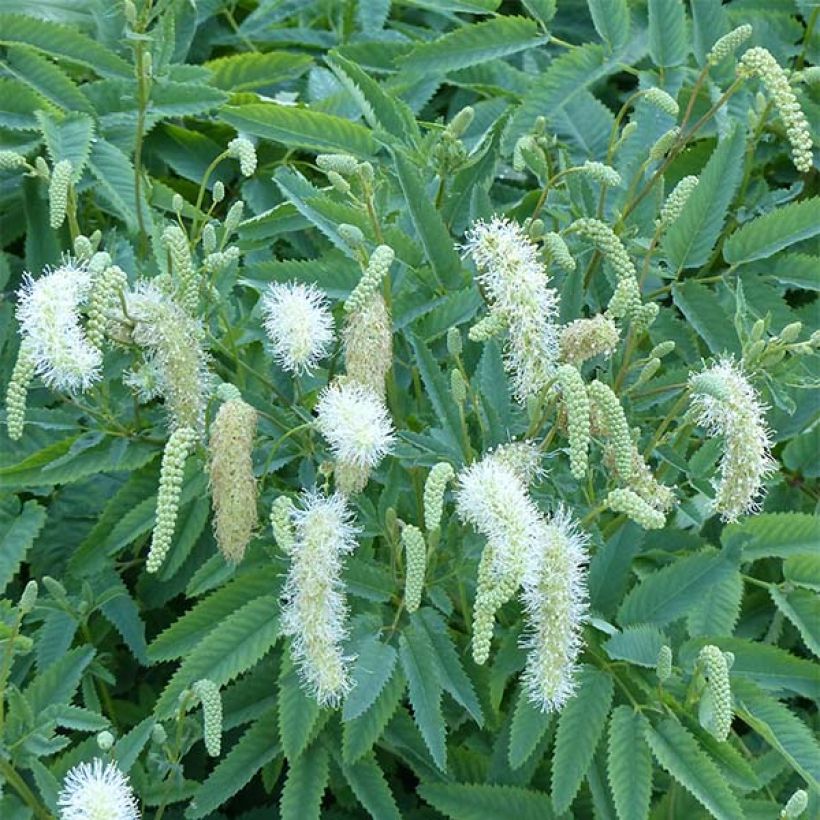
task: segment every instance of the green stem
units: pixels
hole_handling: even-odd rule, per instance
[[[0,756],[0,774],[4,777],[6,781],[12,785],[15,790],[29,807],[37,818],[42,818],[42,820],[53,820],[53,816],[42,804],[10,762]]]

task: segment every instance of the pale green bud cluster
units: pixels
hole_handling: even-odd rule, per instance
[[[704,694],[707,704],[703,711],[705,715],[705,726],[717,740],[724,741],[728,738],[733,717],[732,696],[729,675],[729,668],[723,652],[717,647],[713,645],[705,645],[700,651],[699,660],[703,667],[709,689]]]
[[[677,344],[671,340],[667,340],[660,343],[653,347],[649,354],[649,358],[655,358],[662,359],[673,351]]]
[[[343,176],[351,176],[356,173],[358,166],[357,160],[352,156],[344,154],[319,154],[316,158],[316,163],[319,168],[326,173],[333,172]]]
[[[36,580],[30,580],[26,585],[19,600],[18,607],[21,615],[29,614],[34,608],[36,604],[38,595],[38,585]]]
[[[578,369],[569,363],[558,367],[557,376],[561,392],[561,399],[566,412],[569,443],[570,469],[573,476],[580,481],[585,476],[588,465],[588,452],[590,436],[590,406],[585,384]]]
[[[700,180],[694,175],[688,175],[681,179],[666,199],[660,211],[659,218],[656,222],[656,226],[660,230],[666,229],[677,221],[685,205]]]
[[[765,86],[769,96],[776,107],[786,129],[787,137],[791,145],[794,164],[797,170],[802,173],[808,173],[813,165],[812,138],[807,119],[790,85],[787,73],[777,62],[773,55],[766,48],[754,47],[745,52],[737,69],[740,76],[758,76]]]
[[[167,740],[167,733],[164,726],[160,723],[155,723],[152,728],[151,735],[152,742],[158,745],[164,744]]]
[[[346,373],[352,380],[371,388],[380,398],[385,396],[385,379],[392,365],[392,322],[385,300],[377,290],[360,308],[347,314],[342,335],[343,339]]]
[[[248,139],[241,137],[237,137],[230,141],[228,145],[228,152],[231,157],[239,160],[241,173],[246,177],[250,177],[255,173],[257,166],[257,157],[255,147]]]
[[[162,237],[170,258],[172,270],[177,280],[178,301],[189,313],[194,314],[197,308],[199,285],[199,279],[196,273],[191,255],[187,237],[181,228],[175,224],[166,228]]]
[[[656,357],[654,358],[650,358],[641,370],[637,379],[631,387],[634,388],[644,385],[656,375],[661,366],[661,359]]]
[[[589,384],[588,389],[590,399],[595,412],[597,424],[602,427],[607,436],[612,453],[614,457],[616,470],[622,481],[628,482],[633,473],[633,445],[630,433],[629,425],[622,406],[618,398],[608,385],[596,380]]]
[[[402,531],[401,538],[405,551],[405,605],[408,613],[412,613],[418,610],[423,589],[426,570],[426,546],[423,534],[418,528],[412,525],[405,525]]]
[[[451,394],[455,402],[459,405],[464,405],[467,398],[467,386],[460,370],[455,367],[450,374],[450,384]]]
[[[225,189],[224,184],[221,180],[217,180],[213,185],[212,194],[212,199],[214,204],[219,204],[224,200],[225,196]]]
[[[440,462],[433,467],[428,475],[425,483],[423,496],[424,518],[426,532],[432,532],[439,529],[442,516],[444,495],[447,485],[456,476],[453,468],[448,462]]]
[[[124,271],[116,265],[109,265],[93,280],[88,309],[88,316],[86,324],[86,333],[90,342],[98,348],[102,347],[110,310],[120,300],[120,295],[127,287],[127,277]]]
[[[650,160],[660,160],[667,154],[677,141],[680,135],[680,129],[677,127],[673,127],[660,136],[650,148],[648,154]]]
[[[225,402],[237,400],[241,400],[241,392],[235,385],[225,382],[219,384],[216,390],[216,395],[219,400]]]
[[[447,127],[447,131],[453,138],[460,138],[470,126],[474,118],[475,112],[471,106],[464,106],[453,118]]]
[[[576,269],[576,261],[572,256],[567,245],[561,236],[554,232],[546,232],[542,238],[542,242],[549,261],[553,262],[565,272],[570,273]]]
[[[172,197],[172,208],[177,215],[181,213],[184,207],[185,201],[181,194],[175,192]]]
[[[625,247],[619,238],[608,225],[594,218],[581,218],[573,223],[571,228],[592,240],[598,250],[608,261],[618,281],[617,288],[606,314],[616,319],[627,314],[634,317],[640,308],[640,292],[637,280],[637,271]]]
[[[363,247],[365,240],[364,235],[360,228],[354,225],[346,223],[342,223],[337,226],[337,232],[342,239],[350,248],[357,249]]]
[[[612,490],[608,493],[605,503],[608,508],[617,513],[625,514],[638,525],[647,530],[664,528],[665,516],[646,502],[636,493],[628,489],[620,488]]]
[[[656,87],[652,87],[643,92],[643,97],[649,104],[672,117],[677,118],[679,111],[679,107],[677,102],[668,92]]]
[[[386,245],[379,245],[373,252],[361,279],[344,304],[346,312],[351,313],[364,309],[370,302],[379,289],[384,278],[387,274],[395,256],[393,249]]]
[[[620,337],[618,329],[612,319],[602,314],[586,319],[578,319],[561,328],[559,339],[559,356],[561,361],[580,367],[586,361],[596,356],[601,355],[609,356],[617,346]]]
[[[706,63],[713,66],[720,63],[727,57],[735,53],[738,48],[751,37],[753,30],[751,25],[745,24],[734,29],[727,34],[719,38],[714,44],[706,57]]]
[[[49,201],[49,216],[51,229],[59,229],[65,220],[68,201],[68,194],[73,172],[72,165],[69,160],[62,160],[54,166],[51,176],[48,193]]]
[[[28,164],[24,156],[16,152],[8,150],[0,150],[0,171],[16,170],[22,168],[26,168]]]
[[[350,194],[351,189],[351,185],[343,176],[332,170],[328,170],[326,174],[328,180],[336,191],[344,195]]]
[[[98,733],[96,737],[96,741],[99,749],[102,751],[109,751],[113,748],[114,742],[114,736],[110,731],[105,730]]]
[[[148,573],[154,573],[159,570],[171,546],[177,518],[184,471],[185,462],[197,439],[196,431],[187,427],[180,427],[172,432],[167,442],[163,453],[157,501],[156,520],[146,566]]]
[[[222,251],[216,251],[207,255],[203,260],[203,268],[210,274],[214,274],[226,269],[239,259],[240,253],[239,249],[235,246],[231,246]]]
[[[242,220],[244,212],[244,202],[241,200],[237,200],[230,207],[224,221],[224,231],[225,237],[229,236],[235,232]]]
[[[588,160],[581,166],[579,166],[579,171],[586,176],[604,185],[612,187],[619,187],[621,184],[621,176],[614,168],[601,162]]]
[[[496,612],[513,597],[520,583],[520,576],[515,574],[498,575],[492,570],[495,562],[493,547],[488,543],[483,550],[478,569],[477,586],[473,617],[472,654],[476,664],[483,665],[489,657]]]
[[[211,254],[216,250],[217,244],[216,230],[214,225],[211,223],[207,223],[202,230],[202,247],[206,254]]]
[[[6,417],[8,437],[12,440],[19,440],[22,436],[24,424],[28,389],[36,371],[36,359],[30,343],[24,339],[20,345],[16,362],[7,388],[6,399]]]
[[[219,687],[209,679],[203,679],[193,684],[192,690],[201,703],[203,716],[203,736],[207,752],[212,757],[220,756],[223,717],[222,712],[222,702]]]
[[[295,541],[295,531],[292,518],[295,507],[292,501],[288,496],[280,495],[274,501],[271,508],[270,521],[275,541],[281,550],[286,554],[291,554],[293,550]]]
[[[487,341],[500,335],[506,330],[507,325],[506,321],[502,315],[497,313],[490,313],[471,326],[468,333],[468,338],[474,342],[482,342]]]
[[[94,246],[89,238],[81,234],[74,238],[73,247],[74,253],[77,259],[82,261],[86,261],[90,259],[94,253]]]
[[[257,525],[256,492],[256,482],[253,472],[252,451],[257,422],[257,414],[254,408],[240,399],[230,399],[221,406],[210,428],[210,475],[214,516],[214,531],[218,547],[227,561],[237,563],[242,560],[246,548]]]
[[[663,683],[671,677],[673,656],[671,648],[664,643],[659,650],[656,662],[656,673],[659,681]]]
[[[794,792],[785,805],[780,814],[781,820],[794,820],[802,815],[805,811],[808,805],[808,794],[805,790],[799,789]]]
[[[462,338],[459,328],[454,326],[449,329],[446,336],[446,342],[448,354],[452,357],[457,357],[461,355],[463,348]]]

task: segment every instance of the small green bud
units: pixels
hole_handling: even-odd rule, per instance
[[[19,601],[18,607],[21,615],[29,614],[35,607],[38,595],[38,585],[36,580],[31,579],[26,585]]]
[[[331,170],[326,173],[328,180],[336,191],[344,195],[350,194],[351,187],[348,181],[337,172]]]
[[[175,193],[172,198],[172,207],[174,211],[179,215],[183,209],[184,205],[184,200],[181,194]]]
[[[372,185],[375,179],[375,174],[374,169],[371,163],[367,161],[358,164],[357,171],[364,184],[368,186]]]
[[[217,204],[223,201],[225,194],[225,190],[224,185],[219,179],[213,184],[212,194],[212,198],[213,202]]]
[[[664,682],[670,677],[672,669],[672,662],[673,658],[671,649],[668,645],[664,645],[659,649],[656,665],[656,673],[660,681]]]
[[[680,135],[680,130],[677,126],[662,134],[649,150],[649,158],[652,160],[660,160],[670,151],[677,141]]]
[[[124,0],[124,12],[125,18],[129,26],[133,28],[137,25],[137,11],[133,0]]]
[[[462,338],[458,327],[453,326],[449,328],[446,339],[448,354],[453,357],[458,357],[462,351]]]
[[[474,342],[483,342],[493,338],[501,334],[506,328],[506,322],[503,316],[499,313],[494,312],[487,315],[470,327],[468,334],[468,338]]]
[[[228,148],[229,156],[239,160],[240,166],[240,170],[243,176],[250,177],[255,173],[257,166],[257,158],[256,149],[251,141],[243,137],[238,137],[230,141]]]
[[[455,401],[460,405],[462,405],[466,402],[467,394],[467,388],[461,371],[457,369],[453,369],[451,372],[451,392]]]
[[[43,180],[48,181],[51,176],[51,172],[44,158],[40,156],[35,158],[35,168],[37,173]]]
[[[236,231],[242,220],[244,212],[244,202],[241,200],[237,200],[230,207],[224,221],[224,226],[225,236],[229,236]]]
[[[355,158],[351,156],[343,154],[319,154],[316,158],[316,163],[319,168],[326,173],[331,171],[344,176],[350,176],[357,172],[359,164]]]
[[[54,166],[49,186],[49,202],[50,226],[56,230],[60,228],[65,220],[68,200],[68,195],[73,171],[71,162],[67,160],[62,160]]]
[[[676,348],[676,343],[671,340],[667,340],[656,345],[650,352],[649,357],[661,359],[670,354]]]
[[[611,490],[606,499],[606,506],[614,511],[626,515],[641,527],[648,530],[657,529],[662,529],[665,524],[665,518],[664,514],[655,509],[634,492],[628,489]]]
[[[202,246],[204,251],[208,254],[212,253],[216,250],[217,242],[216,231],[214,225],[209,223],[203,227],[202,234]]]
[[[759,338],[758,340],[749,345],[743,357],[749,361],[755,361],[765,350],[767,345],[765,341]]]
[[[724,655],[718,647],[711,645],[706,645],[700,650],[699,659],[703,666],[708,685],[705,695],[706,703],[702,713],[705,721],[705,727],[718,741],[724,741],[728,738],[733,717],[732,697],[730,685],[728,664]]]
[[[677,118],[679,111],[679,107],[677,101],[665,91],[657,87],[653,87],[644,92],[644,99],[652,105],[672,117]]]
[[[292,517],[295,508],[292,501],[288,496],[280,495],[274,501],[271,509],[270,520],[275,541],[281,550],[289,555],[293,549],[295,542],[295,530]]]
[[[15,170],[26,167],[27,162],[24,156],[13,151],[5,150],[0,150],[0,171]]]
[[[802,330],[802,323],[798,321],[790,324],[783,328],[779,335],[779,338],[783,343],[788,344],[795,342],[798,338]]]
[[[546,119],[543,115],[539,115],[535,120],[533,128],[533,132],[536,136],[545,134],[546,128]]]
[[[764,319],[758,319],[754,324],[750,333],[750,340],[754,342],[762,339],[765,329],[766,324]]]
[[[428,475],[425,484],[423,496],[424,518],[425,528],[428,533],[435,531],[440,527],[443,510],[444,493],[447,485],[455,476],[454,468],[447,462],[440,462],[433,467]]]
[[[165,730],[165,727],[160,723],[155,723],[151,730],[151,740],[159,746],[161,746],[168,738],[168,734]]]
[[[545,232],[545,224],[543,220],[539,218],[531,221],[527,227],[527,233],[531,238],[536,240],[542,237]]]
[[[219,757],[221,749],[222,721],[222,702],[219,687],[207,678],[193,684],[192,689],[202,705],[203,717],[203,732],[206,749],[209,755],[213,757]]]
[[[365,239],[363,233],[357,226],[345,223],[340,223],[336,229],[339,235],[348,246],[353,249],[361,248],[364,244]]]
[[[650,359],[641,371],[638,378],[632,387],[637,387],[643,385],[656,375],[661,365],[661,359],[656,357]]]
[[[423,588],[426,569],[426,547],[423,535],[419,529],[412,525],[406,525],[402,531],[402,543],[405,549],[405,562],[406,566],[405,579],[405,603],[408,613],[414,613],[419,607]]]
[[[447,130],[452,137],[459,138],[463,135],[470,126],[473,120],[475,112],[471,106],[466,106],[457,113],[448,126]]]
[[[102,751],[107,751],[111,750],[114,744],[114,736],[110,731],[104,730],[97,734],[96,739],[98,747]]]
[[[801,816],[808,806],[808,793],[804,790],[800,789],[795,791],[789,799],[782,810],[780,816],[782,820],[793,820]]]

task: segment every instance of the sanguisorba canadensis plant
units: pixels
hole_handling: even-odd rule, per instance
[[[815,153],[820,107],[817,9],[804,0],[723,3],[713,0],[446,2],[220,0],[0,4],[0,373],[5,393],[0,456],[0,817],[87,820],[146,817],[419,818],[789,818],[820,815],[816,698],[820,695],[817,348],[820,209]]]

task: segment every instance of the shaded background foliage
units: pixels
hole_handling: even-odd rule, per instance
[[[109,351],[104,384],[88,396],[60,396],[34,386],[23,439],[12,443],[3,432],[0,474],[0,579],[4,646],[15,645],[3,739],[3,818],[31,817],[14,777],[52,811],[60,779],[72,764],[98,753],[94,733],[110,726],[118,738],[112,754],[134,783],[149,816],[162,805],[166,816],[302,817],[322,816],[579,817],[775,817],[794,788],[812,788],[809,811],[817,812],[818,609],[817,428],[816,365],[785,361],[760,374],[781,469],[770,482],[762,515],[725,526],[707,511],[718,448],[694,435],[667,438],[653,453],[667,481],[681,488],[681,504],[663,531],[645,532],[617,515],[595,513],[607,476],[598,464],[588,485],[573,480],[560,445],[548,453],[549,476],[534,492],[545,508],[564,499],[581,519],[591,513],[590,622],[579,695],[557,720],[533,711],[518,688],[520,612],[514,603],[503,610],[490,663],[479,668],[468,658],[469,612],[481,540],[448,517],[419,614],[394,621],[403,585],[391,515],[421,523],[416,502],[427,468],[526,434],[532,420],[510,397],[498,345],[465,344],[463,359],[475,405],[466,432],[449,392],[446,330],[473,322],[483,301],[455,247],[470,221],[502,211],[523,222],[539,204],[539,180],[510,163],[515,143],[545,117],[555,163],[605,160],[616,112],[637,87],[662,86],[686,108],[701,64],[715,39],[744,22],[782,64],[806,69],[820,52],[817,10],[801,0],[601,2],[442,2],[138,2],[130,24],[123,5],[91,0],[20,4],[0,0],[0,148],[73,163],[80,229],[103,231],[103,246],[133,281],[168,267],[159,239],[181,193],[185,224],[205,219],[199,185],[222,183],[228,192],[215,217],[241,196],[247,209],[236,238],[243,259],[218,275],[206,318],[213,371],[262,412],[255,454],[261,522],[275,496],[321,482],[322,444],[310,433],[279,439],[310,416],[299,400],[326,382],[327,370],[295,382],[273,365],[263,342],[258,296],[271,281],[314,281],[336,301],[347,297],[361,272],[337,225],[348,222],[397,251],[392,278],[398,445],[354,507],[364,535],[344,574],[353,609],[354,690],[340,711],[321,710],[303,694],[279,633],[277,614],[285,560],[262,528],[241,565],[227,565],[215,548],[202,460],[188,463],[173,552],[157,576],[144,573],[144,557],[154,518],[165,414],[157,403],[138,409],[118,379],[128,357]],[[702,175],[696,201],[670,230],[649,264],[646,290],[662,307],[638,354],[669,338],[677,345],[658,376],[629,397],[630,420],[646,443],[676,402],[678,385],[709,355],[747,353],[754,320],[766,318],[768,336],[796,321],[817,329],[817,174],[796,175],[780,124],[747,82],[664,169],[666,193],[686,174]],[[18,346],[13,298],[24,271],[38,272],[70,249],[72,226],[50,229],[46,186],[36,178],[0,171],[1,382],[8,382]],[[719,745],[697,722],[695,658],[705,642],[734,653],[735,736]],[[194,717],[175,719],[178,693],[204,676],[224,687],[223,758],[208,762]],[[317,152],[346,152],[376,167],[375,222],[327,185],[314,163]],[[590,244],[574,238],[577,274],[555,273],[564,322],[602,309],[611,289],[606,276],[581,276],[596,265]],[[675,119],[639,99],[628,115],[637,128],[612,161],[624,180],[647,180],[646,155]],[[608,193],[606,218],[630,208],[624,234],[638,259],[651,238],[664,187],[656,184],[635,208],[626,184]],[[556,226],[597,211],[599,190],[591,180],[572,175],[546,199],[541,216]],[[257,141],[258,172],[244,180],[235,161],[211,165],[238,130]],[[476,111],[454,165],[440,148],[443,125],[467,104]],[[15,642],[16,602],[27,578],[42,581],[40,599]],[[662,644],[673,647],[676,673],[660,694],[654,666]],[[820,121],[816,83],[794,85],[810,123]],[[692,104],[693,120],[707,112],[721,91],[706,82]],[[171,753],[151,736],[156,720],[184,736]],[[734,78],[729,60],[712,72],[723,90]]]

